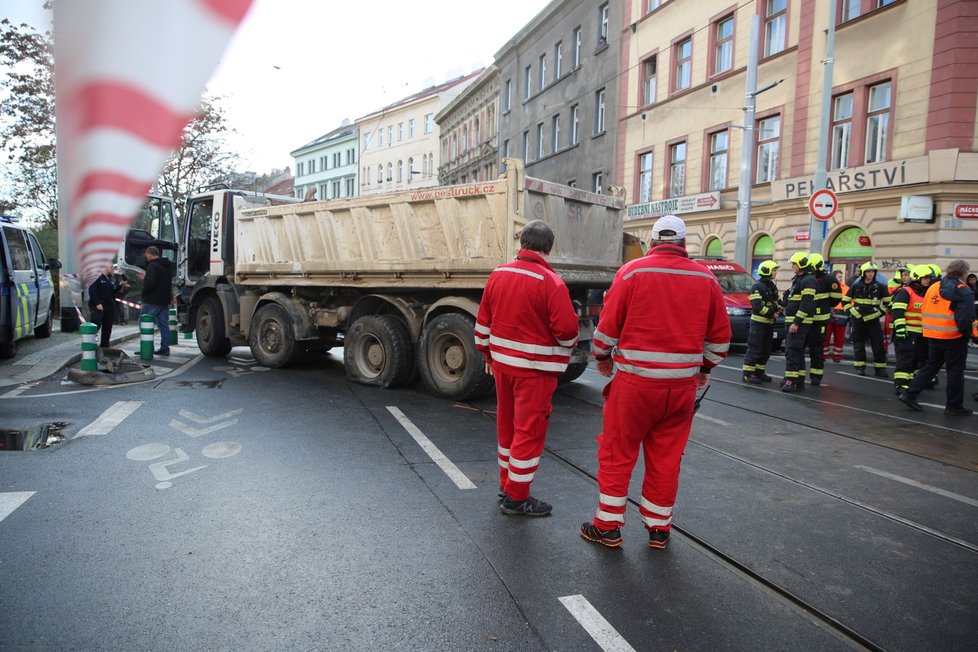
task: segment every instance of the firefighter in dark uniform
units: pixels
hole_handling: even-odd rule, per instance
[[[815,386],[820,385],[824,374],[824,363],[825,359],[824,340],[828,323],[832,315],[832,307],[842,299],[842,293],[841,288],[834,276],[826,272],[824,260],[820,254],[812,252],[809,256],[816,284],[815,309],[812,327],[809,332],[809,339],[807,345],[810,361],[809,375],[811,384]]]
[[[816,282],[812,273],[809,255],[803,252],[797,252],[791,256],[790,261],[795,274],[791,287],[786,294],[784,311],[787,330],[785,348],[786,367],[784,380],[781,387],[783,392],[799,392],[804,389],[805,369],[805,349],[808,343],[808,333],[812,328],[815,309]]]
[[[923,366],[927,359],[928,345],[922,334],[921,316],[924,298],[928,287],[933,279],[933,270],[927,265],[917,265],[911,268],[909,283],[898,288],[892,294],[891,312],[893,317],[893,338],[896,355],[896,367],[894,373],[895,390],[898,395],[909,386],[915,372]]]
[[[876,280],[878,268],[876,263],[869,261],[860,266],[861,276],[851,284],[847,296],[853,302],[849,312],[852,318],[851,337],[854,349],[854,366],[859,375],[865,375],[866,359],[866,340],[870,341],[873,353],[873,366],[877,377],[886,378],[886,350],[884,346],[882,320],[889,306],[891,298],[886,285]]]
[[[771,354],[773,346],[773,331],[776,318],[781,312],[778,288],[773,281],[773,276],[779,266],[774,260],[767,260],[760,263],[757,274],[760,278],[752,287],[749,296],[752,312],[743,367],[743,382],[758,384],[765,382],[771,382],[772,378],[766,372],[766,364]]]

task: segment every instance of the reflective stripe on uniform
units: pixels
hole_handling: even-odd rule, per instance
[[[571,348],[560,346],[549,346],[526,343],[510,340],[493,335],[489,335],[489,343],[506,348],[532,354],[556,356],[570,356],[572,352]]]
[[[523,269],[512,267],[498,267],[492,273],[501,272],[507,272],[520,274],[528,276],[540,281],[544,280],[544,276],[538,273]]]
[[[616,362],[619,369],[628,373],[643,377],[661,379],[689,378],[694,376],[699,373],[699,366],[670,369],[659,369],[647,368],[620,362]]]
[[[625,275],[622,280],[627,279],[636,274],[641,273],[660,273],[677,275],[696,276],[707,278],[716,283],[717,281],[716,277],[711,272],[702,272],[691,270],[685,270],[665,268],[638,268]]]
[[[561,373],[567,369],[567,363],[530,360],[504,354],[497,351],[490,351],[491,358],[495,361],[515,367]]]

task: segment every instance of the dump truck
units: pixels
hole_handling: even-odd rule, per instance
[[[624,199],[526,177],[521,160],[505,159],[506,170],[498,179],[455,186],[440,186],[386,194],[305,202],[222,188],[211,189],[188,198],[177,269],[179,330],[194,331],[202,354],[223,357],[235,346],[248,345],[259,365],[282,368],[307,351],[342,346],[346,374],[351,381],[385,388],[406,385],[419,377],[432,394],[448,399],[464,400],[491,392],[493,385],[474,342],[473,329],[483,288],[493,268],[516,258],[521,227],[535,218],[547,221],[557,235],[549,261],[568,286],[580,319],[580,341],[563,380],[576,379],[586,368],[594,326],[587,306],[588,290],[608,288],[622,262]]]

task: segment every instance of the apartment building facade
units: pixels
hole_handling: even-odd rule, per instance
[[[498,174],[498,127],[499,69],[493,65],[484,70],[470,85],[435,116],[440,136],[440,164],[438,168],[439,185],[456,185],[496,178]]]
[[[296,197],[304,198],[310,189],[314,189],[316,200],[353,197],[358,195],[358,130],[356,125],[344,120],[341,126],[291,152],[295,168],[294,191]]]
[[[742,156],[745,86],[751,17],[758,16],[759,63],[756,102],[751,170],[752,200],[748,254],[754,266],[769,257],[784,262],[794,251],[808,250],[812,227],[808,206],[817,164],[829,3],[798,0],[761,0],[743,5],[723,0],[627,0],[623,17],[621,106],[620,123],[616,179],[627,188],[629,208],[626,228],[647,240],[656,215],[677,212],[687,221],[690,253],[733,258],[738,189]],[[826,160],[829,187],[838,195],[838,212],[825,226],[823,254],[836,267],[851,271],[870,257],[888,271],[908,262],[978,260],[978,23],[978,4],[959,0],[831,0],[837,3],[834,67]]]
[[[554,0],[495,54],[495,61],[500,71],[499,125],[499,156],[523,159],[527,175],[596,192],[606,192],[612,181],[618,137],[619,92],[618,87],[623,2],[595,2],[591,0]]]
[[[451,102],[481,74],[481,69],[474,72],[425,89],[356,120],[360,131],[361,159],[361,195],[377,194],[438,185],[438,172],[440,147],[438,127],[434,116]]]

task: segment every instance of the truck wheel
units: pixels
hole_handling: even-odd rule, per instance
[[[413,367],[413,352],[409,334],[404,324],[393,315],[368,315],[356,320],[347,333],[344,346],[344,363],[347,376],[351,381],[366,385],[388,388],[404,385],[410,378]]]
[[[588,364],[587,362],[579,362],[575,363],[570,363],[567,368],[558,378],[558,385],[561,385],[569,383],[575,380],[582,375],[587,368]]]
[[[493,378],[484,373],[485,357],[476,348],[474,340],[474,321],[470,316],[458,313],[445,313],[432,319],[422,332],[419,357],[420,374],[425,385],[433,395],[452,400],[464,400],[485,396],[494,389]]]
[[[222,305],[217,297],[211,296],[205,298],[197,310],[195,327],[198,346],[203,354],[210,357],[222,357],[228,354],[231,349],[230,342],[226,335],[226,328]]]
[[[43,339],[51,336],[53,323],[53,311],[49,308],[48,316],[44,324],[37,326],[34,330],[35,337]]]
[[[268,303],[259,308],[253,318],[249,335],[249,344],[253,356],[260,365],[272,368],[279,368],[287,365],[292,359],[297,350],[292,321],[286,310],[277,303]]]

